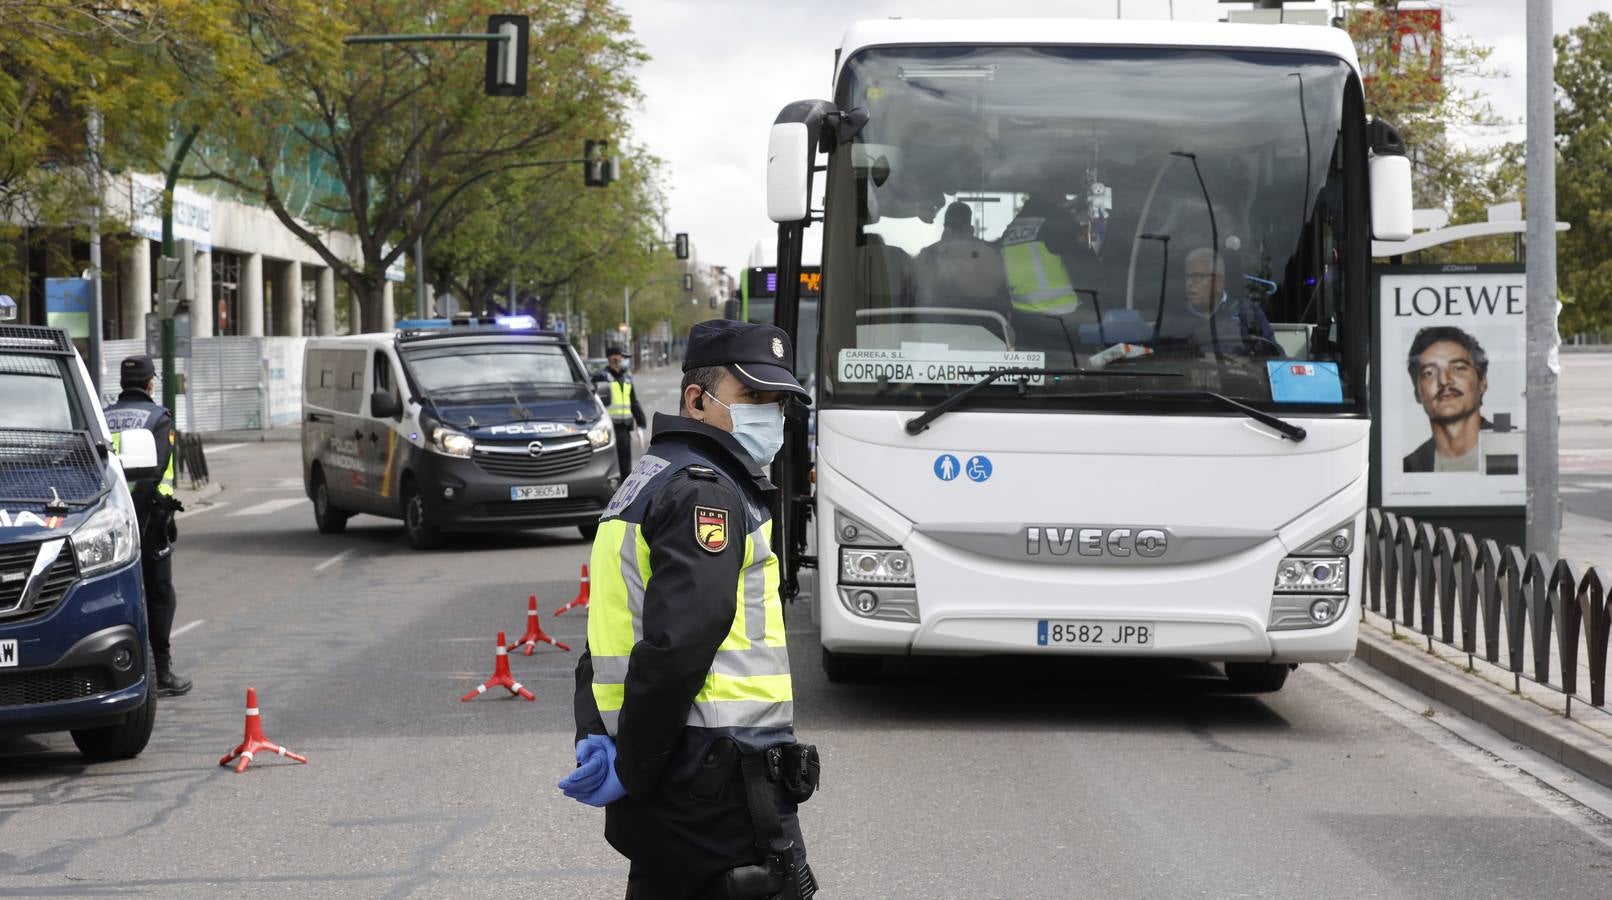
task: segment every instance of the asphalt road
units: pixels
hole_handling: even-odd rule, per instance
[[[318,535],[301,488],[297,443],[261,443],[212,451],[209,462],[227,491],[180,522],[177,661],[198,683],[192,695],[162,703],[152,747],[135,762],[85,767],[64,735],[0,744],[0,896],[620,897],[626,865],[602,840],[602,813],[567,800],[552,786],[570,767],[572,654],[549,648],[512,659],[515,675],[537,694],[535,703],[490,694],[467,704],[458,699],[491,672],[495,630],[522,631],[527,595],[537,593],[547,631],[580,650],[586,614],[549,615],[574,595],[587,548],[572,531],[458,539],[439,553],[409,551],[398,523],[360,516],[343,536]],[[824,749],[824,790],[801,811],[812,859],[828,898],[1612,896],[1612,824],[1357,681],[1358,666],[1301,668],[1280,694],[1257,698],[1224,694],[1214,668],[1192,665],[1144,668],[1113,663],[938,660],[901,666],[876,686],[829,686],[821,676],[811,618],[800,604],[787,612],[801,736]],[[240,739],[245,687],[256,686],[268,737],[310,757],[308,766],[262,757],[240,776],[216,764]],[[676,389],[667,374],[641,378],[647,401],[666,409]]]

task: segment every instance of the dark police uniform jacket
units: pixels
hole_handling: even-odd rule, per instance
[[[129,487],[141,525],[142,550],[147,560],[166,559],[171,553],[171,512],[159,505],[159,488],[173,463],[175,436],[173,417],[166,408],[157,403],[144,391],[137,389],[123,389],[116,402],[103,410],[111,432],[145,429],[151,432],[155,440],[157,455],[156,476],[131,482]]]
[[[606,840],[640,869],[672,884],[697,885],[723,871],[760,861],[736,763],[730,756],[725,762],[732,769],[715,796],[695,784],[719,739],[728,738],[752,750],[795,742],[789,710],[767,727],[724,728],[697,727],[689,722],[720,645],[735,625],[736,594],[741,586],[745,538],[771,519],[767,503],[776,489],[729,433],[683,417],[656,414],[652,445],[603,515],[601,528],[616,516],[637,522],[650,548],[651,577],[643,594],[642,639],[633,647],[616,726],[617,772],[628,796],[606,807]],[[594,694],[595,654],[605,652],[589,644],[577,662],[575,704],[577,737],[609,733]],[[696,508],[729,511],[726,545],[720,553],[701,545]],[[779,791],[777,801],[785,832],[803,849],[795,805]],[[600,564],[593,565],[594,605],[600,600]]]

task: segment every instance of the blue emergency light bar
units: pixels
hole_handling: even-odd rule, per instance
[[[503,315],[492,317],[471,317],[408,319],[396,321],[394,327],[401,332],[498,329],[534,331],[540,329],[536,317],[529,315]]]

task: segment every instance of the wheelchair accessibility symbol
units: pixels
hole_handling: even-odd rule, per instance
[[[991,477],[993,469],[992,465],[988,458],[982,455],[977,455],[968,459],[965,470],[968,477],[976,483],[983,483]]]
[[[957,477],[961,469],[958,459],[954,455],[944,454],[936,458],[933,467],[936,477],[945,482],[950,482]]]

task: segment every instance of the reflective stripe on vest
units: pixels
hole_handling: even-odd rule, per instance
[[[609,414],[614,422],[633,422],[632,407],[632,383],[610,379],[611,402],[609,408]]]
[[[688,712],[686,725],[703,728],[786,727],[792,723],[792,689],[779,588],[779,562],[769,545],[770,520],[745,538],[744,557],[737,587],[734,619]],[[644,593],[651,578],[650,551],[638,524],[621,519],[601,521],[590,561],[592,596],[589,609],[588,640],[593,670],[592,694],[608,733],[616,736],[631,650],[641,640]]]
[[[1022,312],[1046,315],[1061,315],[1075,312],[1079,308],[1080,298],[1073,288],[1072,279],[1060,258],[1045,248],[1041,242],[1035,240],[1004,246],[1003,254],[1013,306]]]

